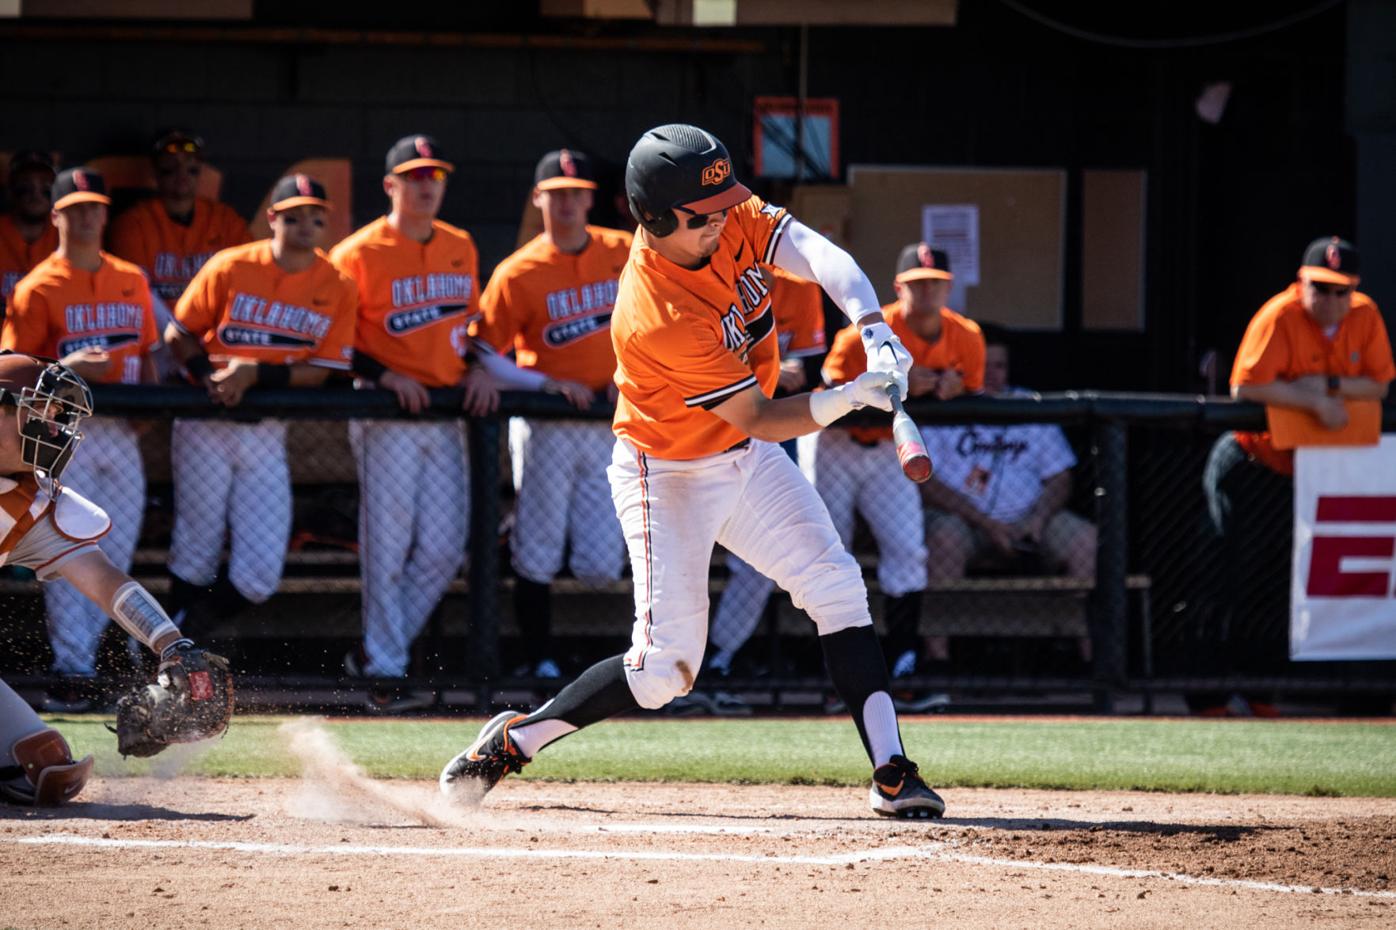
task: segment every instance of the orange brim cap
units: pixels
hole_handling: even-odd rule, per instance
[[[314,197],[302,196],[298,196],[284,199],[270,205],[270,209],[275,212],[286,210],[301,206],[318,206],[329,209],[331,205],[328,200]]]
[[[1356,286],[1360,280],[1360,276],[1346,274],[1319,266],[1304,265],[1299,268],[1299,276],[1305,280],[1344,285]]]
[[[53,209],[58,210],[81,203],[90,202],[101,203],[107,205],[111,205],[111,199],[103,194],[87,191],[78,191],[66,195],[53,204]]]
[[[448,162],[437,159],[425,158],[418,158],[401,163],[393,168],[393,174],[399,174],[423,167],[434,167],[443,169],[449,173],[454,171],[454,165]]]
[[[929,279],[952,281],[955,276],[951,272],[938,269],[926,268],[912,268],[897,274],[894,280],[898,283],[904,283],[908,281]]]
[[[709,214],[734,207],[747,201],[752,195],[751,191],[744,185],[735,181],[731,186],[720,192],[703,199],[680,205],[686,210],[694,214]]]
[[[579,178],[561,176],[547,179],[537,183],[536,189],[544,191],[559,189],[580,189],[597,190],[599,186],[596,182]]]

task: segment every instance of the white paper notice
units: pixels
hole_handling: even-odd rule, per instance
[[[979,237],[979,210],[976,204],[934,205],[923,205],[923,240],[935,248],[946,252],[956,285],[971,286],[980,284]]]

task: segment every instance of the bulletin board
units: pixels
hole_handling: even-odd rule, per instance
[[[1063,324],[1063,283],[1066,174],[1057,169],[934,168],[930,167],[852,165],[849,169],[850,210],[848,228],[848,248],[871,278],[885,304],[895,299],[893,284],[895,261],[902,246],[921,239],[923,206],[939,204],[975,204],[978,208],[980,284],[967,288],[962,306],[952,308],[978,320],[987,320],[1026,330],[1059,331]]]

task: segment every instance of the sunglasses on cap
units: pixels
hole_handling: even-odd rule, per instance
[[[1353,289],[1352,285],[1342,285],[1322,282],[1310,281],[1309,283],[1316,293],[1328,296],[1334,296],[1339,297],[1349,295]]]
[[[445,181],[448,172],[439,167],[424,166],[411,169],[400,174],[411,180],[420,182],[425,181]]]
[[[710,214],[700,214],[681,206],[675,206],[676,210],[688,215],[685,224],[686,228],[693,230],[702,229],[717,218],[725,217],[731,208],[726,208]]]

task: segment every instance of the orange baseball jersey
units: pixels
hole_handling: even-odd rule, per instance
[[[252,241],[247,223],[227,204],[203,198],[196,199],[191,222],[186,226],[171,220],[159,199],[153,197],[138,203],[115,218],[108,232],[108,245],[111,252],[142,267],[149,276],[154,293],[172,307],[204,263],[218,251]]]
[[[817,284],[772,265],[768,267],[772,274],[771,296],[778,339],[780,359],[810,357],[822,354],[826,351],[824,322],[823,289]]]
[[[131,263],[102,252],[102,264],[95,274],[76,267],[57,254],[49,256],[19,282],[12,297],[0,338],[0,348],[57,359],[84,348],[99,348],[109,353],[112,362],[104,374],[91,379],[101,383],[141,383],[144,359],[161,341],[153,313],[150,291],[143,271]]]
[[[780,372],[770,291],[757,262],[769,263],[791,218],[785,210],[752,197],[730,211],[716,250],[704,267],[694,270],[681,267],[646,247],[637,236],[621,279],[612,322],[612,339],[616,354],[619,397],[613,428],[617,435],[645,453],[664,459],[687,460],[720,453],[748,438],[746,434],[709,411],[752,385],[771,397]]]
[[[616,365],[610,334],[611,319],[618,288],[618,278],[629,256],[633,235],[619,230],[587,226],[592,241],[577,255],[563,253],[544,235],[537,236],[498,265],[480,299],[481,318],[470,332],[482,350],[504,353],[514,349],[519,367],[534,369],[552,378],[578,382],[595,391],[611,383]]]
[[[928,343],[913,331],[907,323],[899,301],[882,307],[885,321],[903,343],[911,357],[913,365],[938,370],[955,370],[961,374],[966,392],[980,392],[983,387],[985,360],[985,342],[978,324],[946,307],[941,308],[941,337],[933,343]],[[867,358],[862,344],[859,327],[850,324],[837,334],[822,369],[825,380],[832,385],[850,381],[867,370]],[[851,427],[848,432],[856,439],[866,442],[892,438],[891,427]]]
[[[23,538],[52,506],[52,498],[44,486],[40,485],[35,475],[30,473],[15,477],[0,477],[0,565],[4,562]]]
[[[49,222],[42,235],[32,243],[26,241],[10,215],[0,216],[0,314],[2,314],[18,282],[41,261],[49,256],[58,247],[58,234],[56,228]]]
[[[305,363],[342,370],[351,368],[357,297],[355,284],[319,254],[311,268],[292,274],[281,269],[275,261],[270,240],[262,240],[220,251],[199,270],[174,308],[174,322],[182,331],[199,339],[208,354],[246,357],[277,364]]]
[[[468,326],[479,316],[478,255],[470,234],[438,220],[433,222],[433,236],[424,244],[404,236],[382,216],[344,239],[330,252],[330,260],[356,283],[360,301],[354,347],[396,372],[410,376],[428,387],[449,387],[459,384],[466,370],[465,355],[468,345]]]
[[[1369,296],[1356,291],[1351,298],[1351,308],[1330,339],[1304,309],[1298,281],[1266,302],[1250,321],[1235,359],[1230,381],[1232,386],[1269,384],[1277,380],[1289,381],[1310,375],[1371,378],[1377,381],[1392,381],[1396,376],[1391,344],[1380,312]],[[1236,433],[1238,443],[1250,454],[1281,474],[1293,474],[1293,450],[1276,450],[1268,433]]]

